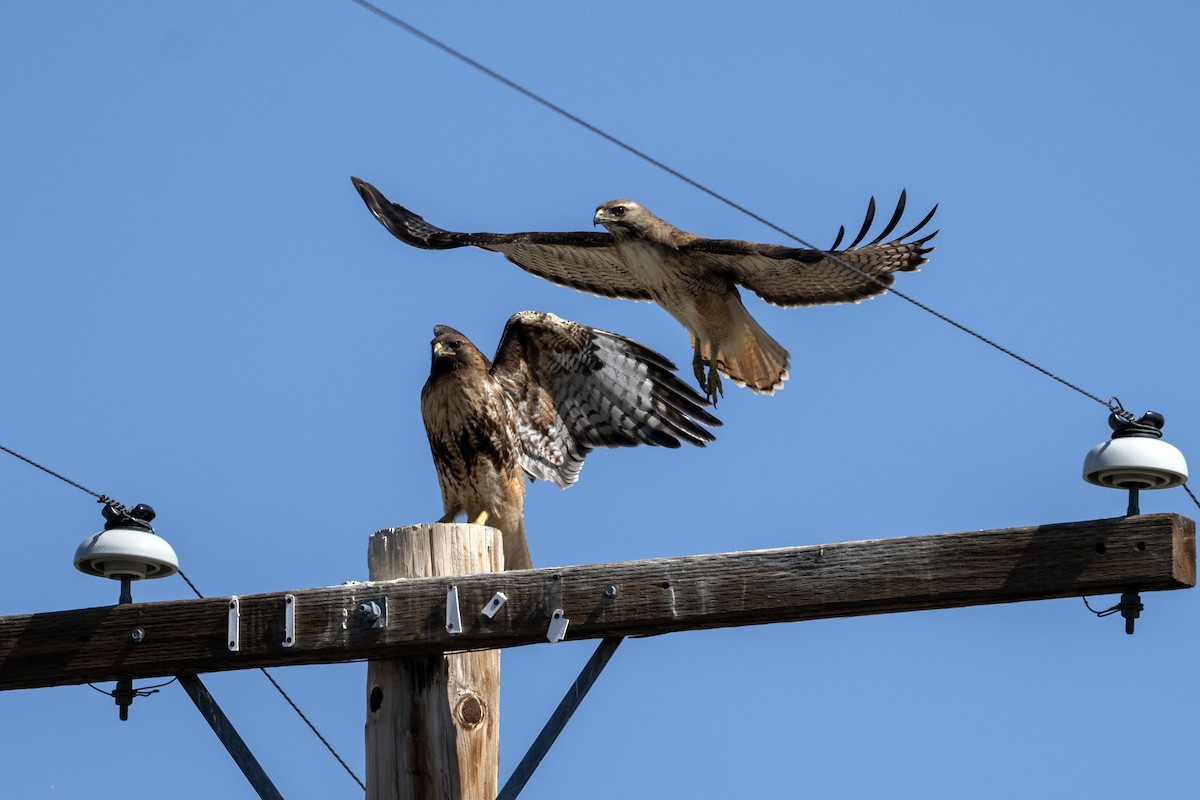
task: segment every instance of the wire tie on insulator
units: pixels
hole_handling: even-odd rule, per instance
[[[1119,398],[1114,395],[1110,397],[1106,404],[1114,416],[1129,422],[1133,422],[1135,418],[1133,414],[1125,409]]]

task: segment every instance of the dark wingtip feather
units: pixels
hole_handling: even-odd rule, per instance
[[[920,239],[914,240],[911,244],[922,245],[931,240],[940,233],[940,229],[938,229]],[[922,252],[929,252],[937,248],[931,246],[930,247],[923,249]]]
[[[839,230],[836,238],[833,244],[827,249],[830,251],[835,251],[843,240],[845,233],[845,229],[844,225],[839,226]]]
[[[869,201],[867,213],[862,227],[859,233],[847,249],[852,249],[856,247],[866,235],[873,222],[876,211],[876,202],[874,197],[872,196]]]
[[[927,214],[919,223],[910,230],[897,238],[898,242],[915,234],[922,229],[925,225],[929,223],[938,209],[940,204],[935,204],[931,210]],[[928,235],[917,244],[919,244],[929,240],[940,231],[934,231],[934,233]]]
[[[372,214],[392,235],[409,245],[424,249],[446,249],[463,246],[462,242],[456,240],[460,235],[442,229],[427,222],[419,215],[398,204],[391,201],[373,185],[359,178],[351,176],[351,181]]]
[[[370,183],[355,176],[351,176],[351,182],[362,199],[372,211],[373,214],[376,213],[375,208],[381,204],[381,202],[386,202],[386,198]]]
[[[869,243],[868,246],[877,245],[887,237],[895,228],[904,213],[906,204],[906,190],[902,189],[898,203],[894,212],[891,218],[885,227],[876,238]]]
[[[678,438],[663,431],[651,429],[647,432],[648,444],[664,447],[668,449],[679,449],[682,445]]]
[[[719,428],[723,423],[707,411],[710,402],[672,372],[660,373],[650,375],[655,387],[654,396],[660,405],[658,412],[659,419],[670,426],[678,437],[690,444],[701,447],[715,439],[715,435],[706,428]]]
[[[675,372],[675,365],[663,355],[645,345],[617,334],[608,334],[623,340],[630,352],[647,368],[647,376],[651,382],[656,418],[667,430],[653,432],[645,443],[677,448],[681,441],[696,446],[704,446],[706,442],[714,441],[715,437],[708,429],[722,426],[721,421],[706,410],[712,404],[689,384],[683,381]]]

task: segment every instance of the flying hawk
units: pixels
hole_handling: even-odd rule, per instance
[[[758,393],[772,394],[788,376],[789,352],[767,334],[743,306],[737,287],[743,286],[775,306],[803,306],[858,301],[884,293],[894,281],[894,271],[916,271],[934,248],[926,245],[938,231],[907,242],[931,220],[937,205],[910,231],[887,241],[903,215],[907,195],[903,191],[893,216],[878,237],[860,247],[874,220],[875,202],[872,197],[860,232],[845,250],[837,250],[846,231],[842,228],[829,252],[736,240],[708,239],[676,228],[627,198],[609,201],[596,208],[593,224],[602,224],[608,232],[465,233],[443,230],[388,199],[371,184],[354,177],[352,181],[373,215],[398,239],[422,249],[447,249],[471,245],[500,253],[525,270],[556,283],[603,296],[657,302],[689,331],[693,352],[693,370],[702,390],[714,402],[722,392],[719,372]]]
[[[431,373],[421,392],[421,408],[441,491],[445,516],[439,521],[448,522],[464,511],[469,520],[493,525],[503,533],[506,568],[523,569],[532,566],[524,529],[524,476],[551,481],[564,489],[576,481],[587,454],[596,446],[617,447],[643,444],[678,448],[682,442],[702,447],[715,437],[706,429],[722,424],[705,410],[708,402],[674,374],[675,365],[660,354],[628,338],[542,312],[523,311],[508,319],[493,361],[489,361],[462,333],[441,324],[433,329]]]

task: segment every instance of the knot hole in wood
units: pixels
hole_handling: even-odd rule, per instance
[[[464,729],[473,729],[482,723],[486,714],[486,704],[480,696],[473,692],[467,692],[458,702],[455,707],[454,714],[457,723]]]

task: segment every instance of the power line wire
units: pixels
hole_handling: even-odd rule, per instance
[[[123,512],[127,510],[124,505],[105,495],[97,493],[25,456],[1,444],[0,449],[44,472],[96,498],[98,502],[112,507],[119,512]]]
[[[260,671],[275,688],[313,733],[351,777],[355,780],[365,792],[366,788],[363,782],[329,742],[325,738],[299,707],[265,667],[258,667]],[[180,569],[178,573],[192,590],[198,598],[205,599],[205,597]]]
[[[187,576],[182,569],[178,569],[177,573],[185,582],[188,586],[199,599],[204,599],[204,597],[193,583]]]
[[[836,254],[818,247],[786,229],[591,123],[414,26],[366,0],[350,0],[356,4],[548,109],[558,114],[739,212],[808,248],[820,252],[826,257],[889,291],[898,297],[1012,358],[1105,407],[1120,416],[1132,419],[1133,415],[1092,393],[1006,348],[989,338],[889,285],[884,281],[858,268]]]
[[[343,768],[362,789],[366,792],[366,787],[364,783],[325,738],[269,672],[266,668],[259,667],[261,672],[291,706],[297,714],[312,731]]]

